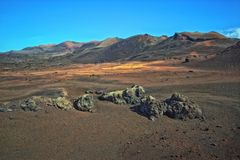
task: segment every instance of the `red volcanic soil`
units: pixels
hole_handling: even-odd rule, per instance
[[[148,94],[152,95],[159,99],[164,99],[168,97],[174,92],[179,92],[189,97],[203,109],[206,121],[192,120],[184,121],[172,119],[164,116],[152,121],[134,111],[134,106],[122,105],[116,105],[109,102],[99,101],[95,95],[94,99],[97,109],[96,113],[88,113],[75,110],[63,111],[48,105],[43,110],[36,112],[28,112],[20,111],[16,112],[0,113],[0,160],[33,160],[51,159],[64,160],[69,159],[73,160],[86,159],[100,160],[117,159],[135,159],[142,160],[151,159],[155,160],[190,159],[204,159],[208,160],[223,159],[240,159],[240,84],[240,76],[234,72],[222,70],[208,69],[189,66],[184,66],[180,63],[176,64],[172,62],[154,61],[148,62],[109,63],[93,65],[75,65],[64,67],[55,67],[37,70],[7,71],[0,71],[0,103],[28,97],[50,89],[64,88],[72,99],[83,94],[88,89],[109,91],[126,88],[134,84],[142,85]]]

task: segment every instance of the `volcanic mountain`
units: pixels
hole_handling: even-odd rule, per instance
[[[109,38],[102,41],[95,41],[84,43],[69,41],[54,45],[42,45],[34,47],[29,47],[19,51],[12,51],[1,54],[1,58],[0,63],[28,62],[30,64],[36,64],[40,63],[44,65],[53,65],[79,63],[100,63],[105,62],[128,61],[137,61],[156,60],[170,58],[184,58],[197,59],[198,56],[201,59],[213,56],[219,57],[221,52],[229,52],[229,50],[234,50],[234,52],[239,52],[239,48],[233,46],[240,40],[238,39],[226,38],[226,37],[216,32],[203,33],[197,32],[183,32],[181,33],[176,33],[172,36],[162,36],[158,37],[147,34],[133,36],[125,39],[117,38]]]

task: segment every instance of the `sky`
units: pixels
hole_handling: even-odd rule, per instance
[[[18,50],[25,47],[34,46],[42,44],[56,44],[65,41],[74,41],[85,42],[95,40],[102,40],[109,37],[117,37],[124,38],[138,34],[142,34],[146,33],[157,36],[164,35],[172,36],[175,32],[190,31],[198,31],[202,32],[217,31],[231,37],[240,37],[240,0],[163,0],[87,0],[83,1],[79,0],[0,0],[0,52],[11,50]]]

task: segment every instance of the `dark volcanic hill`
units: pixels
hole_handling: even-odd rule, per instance
[[[79,53],[81,52],[76,51],[75,54],[81,56],[77,56],[72,59],[72,60],[79,63],[91,63],[108,62],[120,60],[126,60],[130,57],[134,56],[145,51],[145,49],[155,45],[164,40],[168,38],[166,37],[156,37],[146,34],[142,35],[139,35],[135,36],[125,39],[120,40],[113,44],[106,47],[101,48],[97,49],[99,50],[93,49],[88,52],[84,54]]]
[[[216,32],[203,33],[197,32],[183,32],[181,33],[176,33],[171,37],[163,36],[157,37],[146,34],[133,36],[125,39],[115,38],[111,38],[101,41],[94,41],[86,43],[82,43],[69,41],[55,45],[44,45],[33,47],[29,47],[19,51],[12,51],[1,54],[0,64],[20,62],[31,64],[40,64],[44,66],[53,65],[79,63],[96,63],[120,61],[147,60],[158,60],[158,59],[186,57],[194,54],[200,57],[212,55],[216,55],[216,57],[231,50],[237,53],[239,52],[239,48],[234,48],[234,45],[240,40],[228,38]]]
[[[201,63],[196,65],[197,66],[198,66],[210,69],[223,69],[227,70],[232,69],[230,70],[235,69],[239,70],[240,66],[240,41],[235,44],[231,46],[226,48],[226,49],[221,52],[217,54],[212,58]],[[238,72],[237,73],[238,75]]]
[[[96,63],[118,61],[141,60],[155,60],[164,58],[168,57],[189,55],[194,52],[195,54],[204,55],[210,55],[217,54],[221,52],[228,47],[235,44],[238,41],[235,39],[231,39],[227,38],[220,34],[215,32],[204,33],[194,32],[193,33],[187,32],[177,33],[171,37],[163,36],[159,37],[155,37],[147,34],[134,36],[126,39],[121,40],[107,47],[102,48],[98,49],[92,49],[87,52],[83,53],[76,51],[74,52],[75,56],[69,58],[73,61],[77,63]]]

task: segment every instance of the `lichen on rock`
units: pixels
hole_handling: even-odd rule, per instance
[[[41,106],[40,108],[36,103],[36,102],[33,98],[29,98],[25,100],[20,104],[21,109],[23,109],[25,111],[35,111],[33,112],[40,110],[41,110]]]
[[[151,96],[144,96],[146,97],[142,98],[140,106],[139,111],[153,121],[154,121],[156,117],[157,118],[161,116],[165,113],[166,109],[166,106],[162,103],[161,102],[156,100],[157,99]]]
[[[85,94],[85,95],[78,97],[76,101],[75,99],[74,106],[77,110],[83,111],[94,112],[95,110],[94,102],[93,100],[93,96],[89,94]]]
[[[204,119],[203,113],[202,111],[197,104],[196,104],[187,97],[178,93],[173,93],[171,97],[165,100],[164,103],[166,104],[167,108],[166,112],[165,114],[170,117],[173,118],[178,119],[182,119],[184,120],[189,119],[193,119],[197,118],[200,119]]]
[[[59,108],[64,110],[68,110],[73,108],[72,102],[71,102],[65,97],[57,97],[59,98],[52,99],[53,105],[57,106]]]
[[[142,101],[141,100],[145,94],[145,91],[143,87],[142,86],[134,85],[130,88],[126,88],[125,90],[119,90],[106,93],[102,94],[99,98],[101,100],[105,100],[110,101],[116,104],[138,104]]]
[[[151,96],[147,96],[142,99],[141,101],[141,105],[139,105],[139,111],[150,119],[153,120],[156,118],[160,117],[162,115],[166,115],[171,118],[178,119],[186,120],[187,119],[196,119],[194,118],[200,119],[204,119],[203,113],[199,106],[192,101],[187,97],[183,95],[178,93],[174,93],[171,97],[163,101],[159,101],[155,99],[155,98]]]

